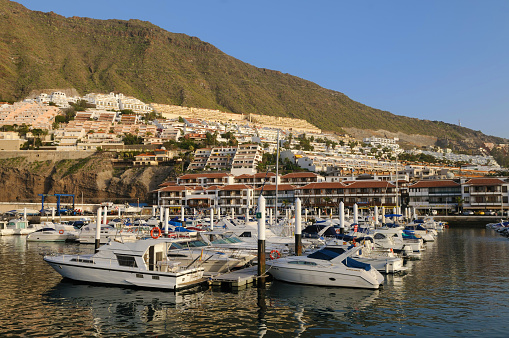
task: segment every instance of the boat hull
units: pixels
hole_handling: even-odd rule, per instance
[[[383,277],[375,270],[367,271],[360,269],[356,269],[346,268],[342,269],[326,268],[315,269],[295,267],[290,267],[275,263],[268,272],[276,279],[293,283],[310,285],[323,286],[346,287],[355,288],[378,289],[383,282]]]
[[[45,255],[44,259],[52,268],[65,278],[82,282],[105,284],[120,286],[147,288],[152,288],[160,290],[164,289],[174,291],[194,286],[203,282],[203,270],[197,269],[192,269],[181,272],[169,273],[141,270],[137,268],[97,266],[93,266],[89,263],[71,262],[63,256],[53,257]]]

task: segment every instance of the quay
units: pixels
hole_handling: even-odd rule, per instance
[[[255,285],[258,278],[257,273],[257,264],[252,266],[222,274],[211,277],[210,284],[214,287],[219,287],[223,289],[230,289],[235,291],[246,288],[251,284]],[[268,276],[266,275],[263,277],[267,278]]]

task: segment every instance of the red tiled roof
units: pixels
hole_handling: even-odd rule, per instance
[[[389,182],[385,181],[355,181],[347,186],[347,188],[391,188],[395,187],[395,185]]]
[[[346,187],[343,183],[339,182],[322,182],[318,183],[311,183],[306,185],[302,187],[296,188],[296,190],[313,189],[339,189],[346,188]]]
[[[221,190],[230,191],[235,190],[239,190],[252,189],[252,187],[248,185],[242,184],[234,184],[232,185],[228,185],[220,187],[218,188]]]
[[[239,178],[258,178],[271,177],[276,176],[276,174],[272,172],[267,172],[269,173],[265,173],[247,174],[243,174],[235,177],[238,179]]]
[[[193,188],[188,187],[184,186],[168,186],[157,190],[162,192],[179,191],[188,190],[192,190]]]
[[[278,191],[289,191],[294,190],[297,188],[293,185],[289,184],[279,184],[278,187]],[[267,184],[263,186],[263,190],[266,191],[275,191],[276,189],[276,185],[274,184]],[[261,191],[262,189],[262,187],[258,188],[254,190]]]
[[[229,173],[201,173],[199,174],[186,174],[182,176],[179,177],[179,179],[188,179],[207,178],[221,178],[229,176],[233,176]]]
[[[412,185],[409,185],[408,188],[423,188],[442,187],[458,187],[461,185],[451,180],[432,180],[428,181],[424,180],[426,181],[420,181]]]
[[[472,179],[468,180],[465,184],[480,186],[486,186],[501,185],[505,182],[497,178],[475,178],[477,179]]]
[[[168,182],[164,182],[159,185],[160,187],[175,186],[178,184],[174,181],[166,181]]]
[[[309,172],[298,172],[296,173],[290,173],[282,176],[282,178],[302,178],[315,177],[319,176],[317,174]]]

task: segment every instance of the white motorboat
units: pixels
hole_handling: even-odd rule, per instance
[[[188,266],[203,267],[205,274],[209,275],[221,273],[229,271],[233,269],[243,267],[256,258],[256,254],[240,251],[241,250],[222,249],[216,248],[208,245],[204,242],[195,240],[196,241],[178,242],[172,242],[168,252],[168,259],[180,261],[183,266]]]
[[[34,241],[57,242],[72,241],[76,239],[78,235],[79,231],[72,226],[72,225],[61,223],[44,222],[40,224],[42,228],[32,233],[27,236],[27,241]]]
[[[130,243],[111,242],[106,245],[101,246],[95,254],[50,256],[45,256],[44,260],[60,274],[64,277],[74,280],[84,282],[136,287],[175,290],[195,286],[205,281],[203,277],[203,268],[190,268],[182,267],[179,262],[169,261],[166,256],[170,243],[159,240],[148,239]]]
[[[0,226],[0,236],[15,235],[27,235],[40,229],[38,225],[31,224],[25,219],[22,218],[18,219],[12,219],[5,223]]]
[[[257,248],[257,244],[258,226],[257,222],[251,221],[245,222],[232,219],[222,218],[216,225],[213,232],[214,234],[225,233],[233,234],[241,239],[244,243],[246,245]],[[288,236],[278,235],[273,231],[275,227],[266,227],[265,233],[266,237],[266,247],[270,247],[274,250],[280,251],[281,253],[294,251],[295,245],[295,240],[293,236]],[[302,242],[303,248],[306,249],[312,246],[313,242],[307,239],[303,239]],[[199,233],[203,237],[210,233],[210,232]]]
[[[435,241],[435,237],[436,231],[432,229],[429,230],[423,227],[422,225],[418,224],[410,224],[404,227],[404,233],[408,234],[412,234],[419,235],[424,241],[425,242],[431,242]]]
[[[422,238],[410,238],[410,236],[403,237],[403,231],[401,227],[396,227],[392,228],[388,227],[384,227],[380,228],[376,228],[371,235],[373,236],[375,249],[392,249],[394,252],[399,253],[406,257],[415,258],[420,258],[421,254],[424,249],[424,242]]]
[[[398,273],[406,270],[403,258],[397,256],[392,249],[376,249],[371,238],[367,238],[360,243],[356,243],[353,245],[359,245],[362,247],[352,257],[356,260],[364,263],[369,264],[379,271],[386,273]],[[347,250],[352,244],[339,240],[334,239],[327,241],[327,247],[338,247]]]
[[[268,261],[267,264],[271,268],[267,271],[276,279],[288,282],[311,285],[377,289],[384,283],[384,277],[374,268],[368,264],[362,263],[352,258],[352,257],[361,247],[353,247],[347,250],[340,248],[325,247],[306,256],[294,256]]]
[[[137,237],[135,233],[126,231],[122,229],[118,229],[108,226],[101,225],[100,234],[100,244],[105,244],[111,241],[132,242],[137,240]],[[91,223],[86,225],[81,228],[76,241],[82,244],[94,244],[96,237],[96,224]]]

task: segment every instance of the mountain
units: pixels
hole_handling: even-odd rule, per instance
[[[195,37],[168,32],[150,23],[137,20],[99,20],[77,17],[68,18],[52,13],[32,11],[15,2],[0,0],[0,100],[19,100],[28,95],[31,90],[46,88],[75,88],[81,93],[114,91],[137,97],[144,101],[214,109],[241,114],[256,113],[277,116],[285,116],[305,119],[324,130],[341,132],[353,128],[426,135],[449,140],[466,141],[477,146],[482,142],[500,143],[502,139],[485,135],[481,132],[438,121],[430,121],[399,116],[361,104],[336,91],[325,89],[312,82],[278,71],[254,67],[222,52],[214,46]]]

